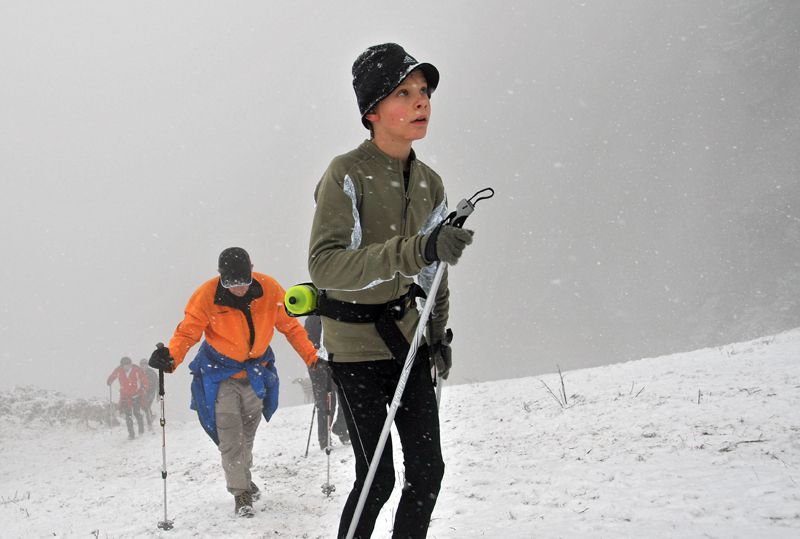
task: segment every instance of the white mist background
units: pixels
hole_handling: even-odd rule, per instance
[[[359,122],[349,71],[355,56],[369,45],[392,40],[441,70],[428,137],[414,146],[421,158],[442,174],[452,203],[490,185],[498,195],[480,204],[469,223],[477,239],[451,273],[455,365],[450,383],[494,380],[627,360],[747,339],[800,325],[800,151],[799,4],[790,1],[674,2],[596,1],[505,2],[497,6],[475,1],[327,4],[312,2],[0,2],[0,251],[2,388],[26,384],[83,396],[106,396],[105,378],[123,356],[148,357],[156,342],[168,340],[192,291],[215,272],[217,254],[230,245],[246,247],[256,267],[287,286],[307,279],[306,258],[315,184],[332,157],[355,147],[367,134]],[[276,344],[284,404],[303,402],[300,390],[290,379],[304,375],[303,365],[279,335]],[[169,414],[187,416],[189,374],[185,367],[167,380]]]

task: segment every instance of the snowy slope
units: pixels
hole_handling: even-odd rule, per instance
[[[430,538],[636,537],[800,537],[800,329],[772,337],[687,353],[564,373],[566,407],[556,401],[562,394],[559,374],[444,388],[442,419],[446,475],[429,534]],[[234,519],[232,497],[225,491],[217,451],[196,422],[167,422],[168,510],[176,528],[166,533],[155,528],[163,513],[160,435],[155,433],[129,443],[121,426],[111,430],[93,421],[67,421],[66,427],[39,421],[23,427],[18,407],[0,406],[0,537],[245,537],[334,538],[339,512],[352,477],[350,447],[336,446],[331,460],[333,495],[327,499],[319,488],[325,481],[325,454],[312,448],[308,458],[303,458],[311,413],[310,405],[280,409],[269,425],[261,424],[255,446],[255,475],[264,494],[252,520]],[[374,537],[390,537],[391,509],[396,502],[397,492],[380,517]]]

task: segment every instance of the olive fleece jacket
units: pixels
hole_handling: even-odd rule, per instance
[[[357,149],[334,158],[318,184],[315,192],[316,208],[311,231],[308,266],[312,281],[332,299],[361,304],[383,304],[405,295],[416,278],[426,293],[435,272],[435,264],[428,264],[423,256],[427,234],[447,216],[447,204],[441,177],[411,154],[407,189],[401,161],[385,155],[372,141],[364,141]],[[372,323],[345,323],[323,316],[323,346],[333,362],[346,362],[392,359],[391,354]],[[443,333],[448,318],[449,298],[446,270],[437,295],[432,317],[435,334]],[[418,310],[411,307],[397,323],[407,340],[411,341],[419,316]]]

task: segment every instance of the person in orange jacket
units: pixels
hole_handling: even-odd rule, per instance
[[[221,252],[218,263],[219,276],[206,281],[192,295],[185,308],[185,317],[175,330],[168,347],[159,346],[150,357],[149,366],[169,373],[182,363],[189,349],[206,336],[189,368],[193,374],[192,391],[192,408],[196,410],[202,426],[219,448],[228,491],[234,496],[236,516],[250,517],[254,515],[252,504],[261,495],[251,476],[253,442],[262,414],[268,422],[277,407],[278,378],[270,343],[276,329],[282,333],[308,367],[317,362],[316,350],[299,322],[286,314],[283,304],[285,292],[279,283],[270,276],[252,271],[253,266],[248,253],[240,247],[231,247]]]
[[[135,439],[135,435],[132,416],[135,416],[137,422],[139,435],[143,435],[144,427],[141,411],[141,400],[149,385],[147,378],[139,367],[133,364],[129,357],[123,357],[120,361],[120,365],[114,369],[107,379],[107,385],[111,386],[114,380],[118,380],[120,393],[119,406],[120,411],[124,414],[130,440]]]

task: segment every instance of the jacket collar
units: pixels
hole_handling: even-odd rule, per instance
[[[399,170],[402,170],[401,161],[398,159],[393,158],[384,153],[372,140],[365,140],[360,146],[359,148],[380,162],[392,165]],[[415,153],[412,147],[409,157],[409,164],[413,164],[416,159]]]
[[[228,290],[221,285],[221,281],[218,280],[213,304],[235,308],[241,308],[242,305],[246,305],[254,300],[263,296],[263,289],[261,285],[257,280],[253,279],[252,283],[244,296],[240,298],[234,295]]]

